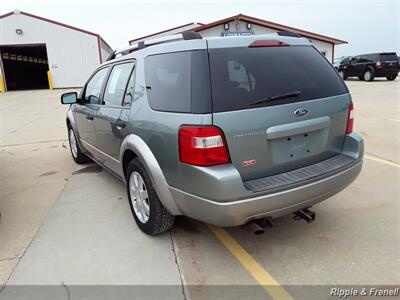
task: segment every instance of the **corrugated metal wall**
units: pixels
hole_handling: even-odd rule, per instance
[[[75,87],[79,87],[83,85],[93,70],[100,64],[98,44],[97,36],[89,34],[21,14],[13,14],[13,15],[0,19],[0,45],[39,44],[46,44],[49,67],[52,74],[53,84],[53,88]],[[20,35],[16,34],[16,29],[22,29],[23,33]]]

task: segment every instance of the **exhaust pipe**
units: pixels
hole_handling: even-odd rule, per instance
[[[255,235],[259,235],[264,233],[265,231],[266,230],[254,221],[250,221],[242,226],[242,228],[251,232],[255,234]]]
[[[299,210],[294,213],[295,216],[293,217],[295,220],[299,220],[303,219],[304,220],[308,223],[312,223],[315,219],[316,217],[316,213],[312,211],[307,208]]]
[[[265,229],[272,228],[273,226],[272,222],[268,219],[266,218],[262,218],[264,219],[258,219],[253,221],[256,223],[260,226]]]

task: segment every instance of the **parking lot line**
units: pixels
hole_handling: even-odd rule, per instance
[[[210,229],[215,235],[242,265],[263,287],[273,299],[283,299],[292,300],[294,299],[263,267],[244,249],[240,246],[238,242],[226,231],[222,228],[211,225],[207,225]]]
[[[398,164],[394,162],[383,159],[376,157],[368,155],[364,155],[365,158],[369,160],[375,161],[380,163],[392,166],[398,168],[400,168],[400,164]]]

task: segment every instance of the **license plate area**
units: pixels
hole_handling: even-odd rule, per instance
[[[328,137],[328,127],[323,129],[309,132],[300,133],[302,134],[291,135],[268,141],[270,153],[272,154],[273,161],[276,163],[282,163],[286,162],[300,159],[311,156],[316,155],[320,153],[325,149]]]

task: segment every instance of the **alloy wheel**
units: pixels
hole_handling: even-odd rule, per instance
[[[78,151],[77,144],[73,129],[70,129],[69,132],[69,141],[72,154],[76,159],[78,155]]]
[[[150,214],[149,198],[146,185],[142,177],[138,172],[135,171],[131,173],[129,183],[129,188],[132,204],[135,214],[140,221],[140,222],[144,224],[148,222]]]

